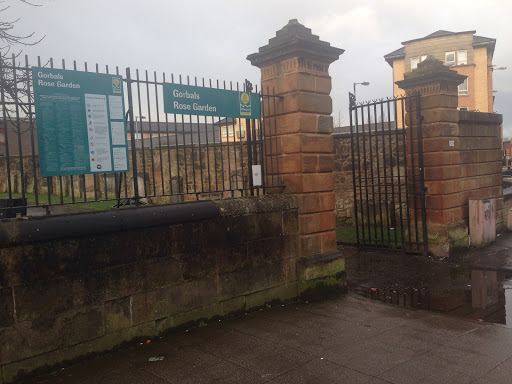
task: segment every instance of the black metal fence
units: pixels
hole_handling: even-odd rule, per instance
[[[421,116],[420,95],[416,94],[400,97],[361,103],[356,103],[354,95],[350,94],[350,115],[354,210],[354,230],[358,246],[374,248],[401,248],[407,251],[427,253],[427,236],[421,126]]]
[[[127,69],[123,71],[118,67],[79,65],[74,60],[70,67],[63,59],[59,68],[110,74],[124,75],[127,134],[129,150],[129,172],[40,177],[37,138],[37,117],[34,106],[31,65],[58,68],[53,59],[43,63],[39,57],[33,64],[26,55],[23,62],[14,56],[8,61],[0,61],[0,202],[0,217],[9,216],[13,211],[12,207],[44,207],[48,213],[51,206],[88,203],[117,201],[117,205],[155,203],[264,194],[268,188],[278,187],[277,136],[276,118],[250,119],[169,114],[163,112],[163,86],[164,82],[240,91],[252,91],[252,86],[247,80],[244,84],[193,77]],[[267,89],[265,94],[260,92],[262,116],[276,104],[273,90]],[[254,185],[252,165],[261,165],[262,184]]]

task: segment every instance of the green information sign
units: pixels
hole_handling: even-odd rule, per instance
[[[164,105],[164,113],[178,114],[243,118],[260,119],[260,101],[259,94],[238,91],[225,90],[210,88],[167,83],[163,83]]]
[[[121,76],[56,69],[33,67],[32,71],[40,171],[41,177],[93,173],[116,172],[124,172],[129,170],[128,159],[128,149],[124,110],[123,83]]]

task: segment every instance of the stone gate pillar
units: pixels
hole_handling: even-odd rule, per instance
[[[492,195],[498,197],[501,193],[500,184],[501,171],[498,131],[501,116],[486,113],[458,111],[458,85],[462,83],[466,77],[447,67],[441,61],[429,56],[414,71],[405,74],[405,79],[395,83],[408,93],[417,91],[421,94],[422,142],[425,185],[425,197],[429,253],[442,257],[449,256],[455,248],[469,247],[468,226],[468,199]],[[416,129],[417,114],[416,105],[406,105],[406,125],[412,123]],[[408,142],[409,155],[418,156],[414,148],[416,144]],[[408,169],[408,174],[420,171]],[[409,139],[411,133],[406,131]]]
[[[274,92],[280,98],[271,101],[270,108],[264,108],[264,118],[275,117],[277,132],[277,152],[280,177],[280,181],[285,187],[285,192],[296,196],[299,208],[299,257],[309,265],[312,259],[334,260],[337,247],[335,228],[334,160],[332,130],[333,122],[332,118],[331,81],[328,70],[331,63],[337,60],[344,50],[329,45],[296,20],[290,20],[288,24],[276,33],[276,37],[270,39],[268,44],[260,48],[258,52],[247,56],[251,63],[261,69],[262,93]]]

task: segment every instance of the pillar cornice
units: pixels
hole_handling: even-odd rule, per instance
[[[339,48],[333,47],[327,42],[320,40],[318,36],[311,33],[311,29],[307,28],[294,19],[276,33],[276,37],[270,39],[268,44],[259,48],[259,52],[248,55],[247,58],[254,66],[260,68],[292,58],[299,58],[299,66],[301,61],[310,60],[318,61],[327,64],[327,65],[339,59],[344,50]]]

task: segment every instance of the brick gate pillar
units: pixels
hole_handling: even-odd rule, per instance
[[[421,124],[424,171],[426,193],[425,197],[429,253],[441,257],[447,257],[456,247],[469,247],[468,228],[468,199],[497,192],[498,190],[489,189],[488,181],[478,176],[489,170],[489,158],[485,158],[491,143],[485,137],[491,130],[473,124],[469,126],[464,123],[464,114],[469,114],[478,119],[480,113],[458,111],[458,85],[462,83],[466,77],[447,67],[441,61],[429,56],[425,61],[419,64],[417,69],[405,74],[405,79],[395,83],[407,92],[418,92],[422,95],[420,100],[422,120]],[[414,127],[407,126],[406,130],[416,129],[416,105],[406,105],[406,124],[413,123]],[[411,144],[408,140],[409,159],[412,153],[417,158],[416,141]],[[500,164],[490,164],[493,174],[498,168],[501,174]],[[407,169],[409,174],[418,170]],[[410,132],[406,131],[409,140]]]
[[[331,63],[337,60],[344,50],[330,46],[327,42],[322,41],[307,28],[295,20],[290,20],[288,24],[276,33],[276,37],[270,39],[268,44],[260,48],[258,52],[247,57],[251,64],[261,69],[262,89],[263,94],[275,92],[276,98],[263,108],[265,121],[276,122],[277,148],[280,181],[285,187],[285,192],[296,196],[299,208],[299,257],[303,259],[314,256],[325,259],[327,254],[333,255],[337,248],[335,228],[334,160],[332,130],[333,122],[332,118],[331,81],[328,70]],[[268,123],[265,129],[269,129]]]

